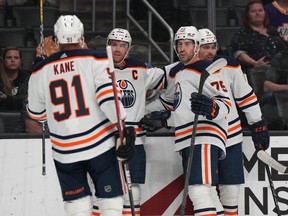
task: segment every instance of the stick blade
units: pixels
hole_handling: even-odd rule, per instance
[[[281,173],[288,173],[288,168],[277,161],[269,155],[269,154],[262,150],[260,150],[259,152],[258,150],[257,156],[260,160],[272,168]]]
[[[111,46],[107,46],[106,49],[108,59],[109,63],[108,68],[109,66],[109,71],[110,73],[114,73],[114,63],[112,54],[112,50]]]
[[[210,74],[211,74],[216,71],[220,69],[221,69],[227,65],[227,60],[223,58],[221,58],[217,60],[209,65],[206,69],[206,71]]]

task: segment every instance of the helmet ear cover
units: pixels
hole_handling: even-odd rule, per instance
[[[54,34],[56,38],[58,43],[63,44],[71,44],[80,43],[82,39],[84,32],[84,28],[83,23],[79,20],[77,16],[73,15],[61,15],[57,21],[54,26]]]

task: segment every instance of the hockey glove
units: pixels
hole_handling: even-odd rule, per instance
[[[191,109],[193,113],[200,115],[206,116],[207,119],[211,120],[217,117],[217,116],[219,112],[219,105],[212,99],[204,95],[201,95],[195,92],[194,91],[191,95],[190,102],[191,100]]]
[[[132,158],[134,154],[135,138],[136,135],[135,134],[134,127],[126,127],[123,132],[123,138],[122,143],[120,142],[119,133],[116,133],[116,155],[119,161],[126,161]]]
[[[269,147],[270,137],[268,130],[267,125],[265,121],[266,120],[262,120],[258,122],[257,122],[250,126],[250,128],[252,135],[252,139],[254,143],[255,149],[258,150],[265,150]]]
[[[168,127],[167,125],[167,121],[166,121],[170,116],[171,115],[170,111],[166,110],[161,110],[163,111],[154,111],[150,113],[145,115],[144,118],[141,119],[138,126],[150,132],[156,131],[157,130],[163,127]]]

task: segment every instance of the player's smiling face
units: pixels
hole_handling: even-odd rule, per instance
[[[113,59],[115,64],[119,63],[125,58],[126,54],[128,51],[129,46],[128,42],[121,41],[115,40],[111,40],[110,43],[112,49],[112,53]]]
[[[217,47],[216,43],[211,43],[209,44],[204,44],[200,46],[200,49],[198,57],[202,60],[207,60],[212,61],[214,58],[216,54],[217,48]]]
[[[195,45],[194,41],[190,40],[178,40],[177,42],[177,46],[176,46],[179,59],[182,63],[186,65],[187,64],[194,58],[195,54]]]

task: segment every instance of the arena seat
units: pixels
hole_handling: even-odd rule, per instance
[[[4,111],[0,111],[0,133],[14,133],[21,114],[19,113],[21,112]]]
[[[0,7],[0,27],[5,27],[6,23],[6,9],[4,7]]]
[[[25,47],[26,43],[26,41],[27,33],[25,28],[0,28],[0,47],[5,47],[9,46],[18,47]]]
[[[13,6],[12,9],[16,22],[16,26],[19,27],[31,28],[36,26],[40,27],[40,11],[38,6]],[[48,27],[49,28],[53,27],[59,15],[59,9],[54,7],[44,7],[43,10],[43,23],[44,27]]]
[[[36,55],[36,49],[34,48],[20,48],[22,55],[22,69],[31,72],[33,67],[34,60]]]

